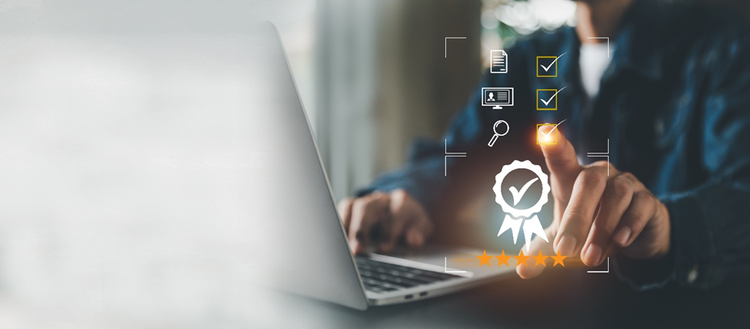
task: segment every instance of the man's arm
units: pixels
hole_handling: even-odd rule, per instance
[[[673,228],[674,278],[679,285],[706,288],[715,286],[725,279],[750,273],[750,77],[747,73],[750,68],[747,63],[750,53],[750,40],[738,30],[729,35],[723,34],[720,42],[704,52],[714,57],[714,61],[706,61],[703,70],[710,72],[706,95],[698,124],[702,128],[698,137],[702,166],[708,173],[709,179],[702,185],[683,193],[659,195],[673,217]]]

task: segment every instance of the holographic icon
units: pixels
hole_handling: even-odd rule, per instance
[[[493,135],[488,143],[488,147],[493,147],[498,138],[504,136],[508,133],[510,128],[508,123],[504,120],[499,120],[494,123],[493,130]],[[497,133],[497,129],[500,124],[505,124],[506,128],[505,132],[501,134]]]
[[[497,73],[508,73],[508,54],[503,50],[491,50],[490,59],[490,73],[496,74]]]
[[[514,106],[514,87],[481,87],[482,97],[482,106],[492,106],[492,109],[498,110],[503,109],[503,106]]]
[[[546,123],[542,124],[537,124],[537,145],[557,145],[557,138],[558,136],[556,132],[553,137],[552,133],[556,131],[558,126],[568,119],[564,119],[557,124],[550,124]],[[545,133],[539,130],[544,126],[551,126],[554,127]]]
[[[501,206],[506,215],[499,231],[498,236],[510,229],[512,233],[514,243],[517,243],[519,231],[523,230],[525,243],[527,252],[529,251],[531,241],[533,234],[540,236],[547,242],[549,241],[539,219],[536,215],[549,200],[548,196],[551,190],[548,180],[548,176],[542,171],[541,167],[532,163],[528,160],[522,161],[514,160],[511,164],[503,166],[501,172],[496,175],[496,182],[493,189],[496,195],[495,201]],[[508,187],[513,199],[513,206],[509,205],[504,198],[502,192],[502,185],[507,175],[514,171],[520,169],[524,169],[533,172],[537,177],[525,183],[519,191],[515,186]],[[542,192],[537,202],[531,207],[524,209],[518,209],[514,207],[519,203],[525,193],[538,180],[542,185]]]
[[[563,53],[558,56],[537,56],[536,59],[537,68],[536,69],[536,77],[542,77],[546,78],[551,77],[557,77],[557,67],[556,62],[567,53]],[[555,69],[551,71],[552,67]]]

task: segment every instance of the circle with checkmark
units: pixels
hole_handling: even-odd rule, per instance
[[[495,201],[501,206],[503,211],[515,218],[530,218],[532,215],[540,212],[549,199],[548,197],[551,190],[548,180],[548,175],[543,172],[541,167],[532,163],[528,160],[521,161],[515,160],[510,164],[503,166],[501,172],[496,175],[496,182],[493,189],[496,195]],[[507,188],[511,194],[513,201],[513,207],[506,201],[503,195],[503,183],[509,174],[519,170],[523,170],[532,172],[536,177],[527,181],[520,186],[511,186]],[[536,203],[530,207],[522,209],[516,207],[532,185],[539,180],[542,186],[541,195]]]

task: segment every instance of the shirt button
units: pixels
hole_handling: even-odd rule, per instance
[[[694,284],[696,281],[698,277],[698,266],[697,264],[688,272],[686,279],[688,284]]]

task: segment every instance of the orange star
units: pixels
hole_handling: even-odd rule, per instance
[[[482,256],[477,256],[475,257],[479,258],[480,262],[479,266],[481,266],[486,263],[489,266],[491,266],[489,260],[494,257],[490,256],[489,256],[486,254],[486,250],[484,250],[484,252]]]
[[[557,256],[549,256],[554,259],[554,262],[553,267],[557,265],[558,263],[564,267],[565,267],[563,260],[564,259],[568,257],[566,256],[561,256],[559,250],[557,253]]]
[[[520,265],[522,262],[525,266],[527,261],[527,259],[531,256],[524,256],[523,251],[521,250],[519,255],[517,256],[512,256],[517,259],[517,264],[516,266]]]
[[[533,256],[533,257],[536,261],[535,267],[536,266],[538,266],[540,264],[542,264],[545,268],[546,266],[545,260],[550,256],[543,256],[541,250],[540,250],[538,256]]]
[[[511,258],[511,256],[507,256],[503,250],[501,255],[499,256],[494,256],[499,259],[498,266],[499,266],[502,264],[509,266],[508,261],[509,258]]]

